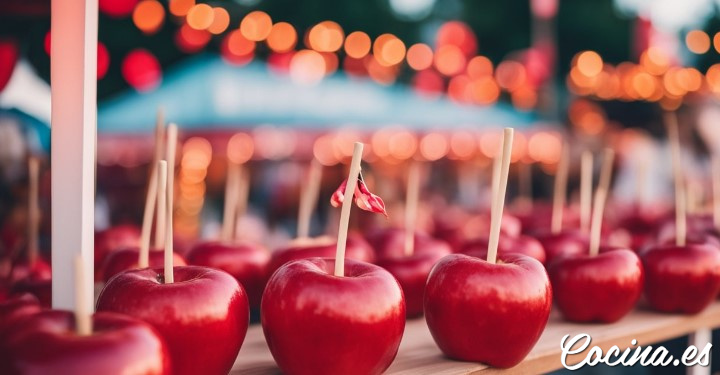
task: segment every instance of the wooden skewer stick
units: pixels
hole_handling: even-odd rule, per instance
[[[407,256],[413,255],[415,243],[415,235],[417,219],[417,213],[419,201],[420,179],[420,163],[415,161],[410,164],[406,189],[405,220],[404,254]]]
[[[307,184],[301,191],[298,214],[297,235],[298,238],[309,238],[310,224],[313,211],[318,201],[321,182],[322,178],[323,166],[315,159],[313,159],[310,165]]]
[[[164,248],[165,235],[166,229],[166,210],[164,205],[162,210],[158,204],[156,217],[155,238],[155,242],[154,246],[156,249],[160,249]],[[168,144],[170,135],[168,129],[163,129],[162,138],[159,144],[161,149],[156,151],[159,157],[158,160],[162,159],[169,160]],[[157,201],[161,200],[158,194]],[[158,190],[159,195],[160,190]]]
[[[238,190],[234,216],[235,218],[235,222],[232,228],[233,230],[232,238],[236,239],[240,236],[237,232],[237,228],[241,218],[245,216],[247,210],[250,186],[250,174],[246,167],[242,164],[237,166],[238,170],[237,174],[238,176]]]
[[[501,219],[503,212],[511,157],[514,132],[512,128],[505,128],[503,134],[503,143],[501,155],[501,164],[497,188],[497,195],[493,197],[493,208],[491,212],[491,223],[488,246],[487,262],[496,264],[501,225]]]
[[[567,143],[564,143],[562,148],[561,157],[559,161],[554,184],[553,205],[551,223],[551,232],[554,234],[558,234],[562,230],[562,226],[565,202],[566,200],[569,163],[569,147]]]
[[[667,113],[665,117],[668,129],[668,133],[671,149],[671,154],[672,168],[674,176],[675,188],[676,218],[676,246],[685,246],[687,233],[686,212],[685,184],[683,179],[681,167],[682,163],[681,156],[681,149],[679,137],[679,132],[676,115],[673,113]]]
[[[342,205],[339,225],[336,251],[334,275],[340,277],[344,277],[344,261],[348,230],[350,213],[354,199],[354,193],[357,186],[358,177],[360,172],[363,148],[364,145],[360,142],[355,142],[346,187],[345,194]]]
[[[165,132],[164,117],[162,109],[158,109],[157,119],[155,133],[155,146],[147,190],[141,231],[140,248],[138,263],[139,268],[145,268],[149,266],[149,256],[150,240],[154,213],[157,205],[158,191],[157,184],[158,180],[157,175],[157,165],[159,160],[162,159],[163,149],[163,140]],[[156,235],[156,246],[160,237]]]
[[[720,156],[715,154],[712,158],[711,166],[712,170],[712,177],[713,199],[713,215],[714,225],[716,229],[720,230]]]
[[[75,317],[76,333],[81,336],[92,335],[92,326],[91,313],[88,309],[88,297],[84,286],[86,283],[83,260],[81,255],[77,255],[74,260],[75,276]]]
[[[229,241],[232,239],[235,225],[235,209],[237,205],[238,191],[238,184],[239,180],[237,164],[228,159],[226,183],[225,191],[221,239],[224,241]]]
[[[174,124],[170,124],[167,130],[168,137],[167,152],[168,156],[167,165],[167,184],[166,188],[167,192],[166,232],[164,262],[164,277],[165,283],[174,283],[173,262],[173,253],[174,249],[173,238],[174,186],[174,172],[177,138],[177,126]]]
[[[590,223],[590,219],[592,207],[592,191],[593,169],[593,154],[587,150],[582,153],[581,160],[581,170],[580,193],[580,210],[581,230],[585,233],[589,233]]]
[[[28,194],[28,234],[27,257],[29,265],[33,265],[37,259],[39,250],[38,240],[39,226],[39,218],[40,214],[39,207],[39,177],[40,161],[35,157],[31,157],[28,162],[29,185]]]
[[[172,270],[173,266],[173,256],[172,241],[166,241],[164,251],[164,283],[172,283],[174,280],[174,274]],[[158,162],[158,188],[160,192],[160,199],[167,201],[167,197],[168,183],[167,185],[168,176],[167,161],[163,160]],[[167,204],[162,204],[162,206],[166,206]],[[171,210],[165,209],[169,211]]]
[[[590,255],[595,256],[599,253],[601,232],[603,216],[609,190],[613,164],[614,160],[614,151],[611,149],[606,149],[604,153],[603,162],[597,189],[595,194],[593,208],[591,224],[590,247]]]

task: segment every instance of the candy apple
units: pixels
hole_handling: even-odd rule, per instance
[[[346,260],[344,277],[333,276],[335,260],[328,258],[310,258],[287,263],[276,271],[270,279],[263,295],[261,310],[261,318],[263,329],[270,350],[281,371],[290,374],[379,374],[389,367],[396,355],[405,326],[405,305],[402,290],[392,275],[380,267],[363,262]]]
[[[80,336],[74,332],[75,321],[74,314],[67,311],[50,310],[40,312],[17,321],[14,325],[6,330],[0,342],[0,361],[6,374],[105,374],[109,375],[142,374],[170,374],[170,363],[167,347],[154,329],[146,323],[118,314],[108,313],[98,313],[93,316],[93,332],[88,336]]]
[[[247,242],[227,242],[214,241],[198,243],[187,253],[187,260],[189,264],[219,269],[228,273],[237,279],[247,293],[251,308],[258,308],[267,277],[265,271],[271,255],[264,247]]]
[[[155,328],[167,344],[173,366],[173,374],[225,374],[229,372],[243,343],[248,326],[249,310],[246,293],[234,278],[225,272],[205,267],[193,266],[174,267],[174,283],[165,283],[163,269],[149,268],[122,272],[111,279],[101,292],[97,304],[97,310],[117,312],[145,321]]]
[[[138,260],[139,248],[127,248],[113,251],[106,256],[101,265],[100,274],[102,275],[101,280],[105,282],[109,281],[112,277],[119,273],[124,271],[138,268]],[[160,250],[152,250],[148,252],[149,267],[161,267],[164,263],[164,252]],[[186,265],[185,259],[177,253],[173,253],[173,264],[180,266]]]
[[[535,235],[535,237],[542,245],[545,251],[546,257],[546,264],[552,264],[556,258],[563,256],[583,254],[587,253],[589,245],[589,237],[581,232],[576,230],[566,230],[555,234],[548,231]]]
[[[720,250],[713,246],[705,244],[688,244],[684,246],[680,246],[673,244],[667,244],[650,247],[640,253],[645,273],[645,297],[652,308],[659,311],[677,313],[694,314],[699,312],[712,302],[720,289]]]
[[[556,303],[566,320],[580,322],[594,322],[611,323],[620,319],[632,310],[642,293],[643,285],[643,271],[640,259],[634,252],[628,249],[616,248],[601,248],[599,254],[594,256],[587,253],[567,255],[559,258],[548,266],[548,270]]]
[[[121,224],[95,233],[94,246],[94,269],[99,270],[104,259],[107,254],[115,250],[139,246],[141,232],[137,226],[129,224]],[[96,273],[96,281],[101,280],[101,273]]]
[[[328,236],[309,238],[300,238],[295,240],[286,248],[276,250],[272,252],[267,271],[268,276],[272,275],[280,266],[292,260],[303,259],[313,257],[331,257],[335,255],[336,249],[336,240]],[[350,234],[347,239],[346,252],[346,258],[366,262],[372,262],[376,259],[372,248],[361,236],[354,234]]]
[[[552,293],[548,277],[541,263],[533,258],[519,254],[499,254],[497,263],[490,263],[482,259],[461,254],[452,254],[441,259],[430,273],[425,291],[424,306],[427,324],[436,343],[445,355],[458,360],[482,362],[495,367],[506,368],[514,366],[523,360],[538,340],[547,322],[552,302]]]
[[[0,341],[2,341],[3,332],[14,324],[15,320],[25,316],[28,316],[41,311],[40,303],[34,295],[25,293],[9,299],[0,303]]]
[[[498,248],[498,254],[511,254],[511,253],[527,255],[537,260],[542,263],[546,263],[546,256],[545,251],[541,243],[536,239],[530,236],[522,235],[515,237],[505,235],[501,235],[499,239]],[[488,238],[485,237],[466,242],[459,252],[461,253],[478,257],[483,259],[487,256],[488,244]]]

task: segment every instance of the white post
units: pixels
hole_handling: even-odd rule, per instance
[[[74,310],[74,260],[79,253],[82,258],[85,275],[92,275],[93,262],[94,198],[96,125],[96,85],[97,53],[98,0],[51,0],[51,95],[52,103],[51,126],[52,196],[52,267],[53,271],[52,286],[52,308]],[[93,296],[92,279],[88,277],[84,286],[87,296]],[[93,298],[87,298],[87,311],[93,311]]]
[[[697,347],[698,352],[702,352],[706,345],[712,341],[712,333],[711,329],[707,328],[703,328],[693,333],[689,337],[689,345],[693,345]],[[711,363],[709,363],[708,366],[703,367],[698,365],[693,366],[686,369],[686,375],[711,375]]]

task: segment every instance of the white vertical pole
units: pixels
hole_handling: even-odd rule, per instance
[[[703,351],[706,345],[712,341],[712,333],[711,329],[707,328],[703,328],[696,331],[689,336],[689,345],[693,345],[697,347],[698,353]],[[702,367],[704,366],[696,365],[691,367],[687,367],[686,371],[686,375],[711,375],[711,363],[709,363],[708,366]]]
[[[74,310],[74,258],[81,254],[86,276],[93,274],[94,193],[95,173],[97,37],[98,17],[98,0],[51,0],[51,99],[52,103],[51,124],[52,200],[52,267],[53,271],[52,286],[53,290],[52,303],[53,308]],[[86,295],[93,296],[92,278],[86,278]],[[87,311],[93,311],[93,298],[87,298]]]

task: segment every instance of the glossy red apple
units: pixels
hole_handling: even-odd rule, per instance
[[[47,308],[51,308],[52,298],[52,286],[50,265],[39,257],[30,265],[24,261],[13,266],[10,279],[9,296],[17,296],[26,293],[34,295],[40,302],[41,306]]]
[[[94,246],[94,255],[95,269],[98,269],[104,258],[109,252],[120,249],[139,246],[140,236],[140,228],[131,224],[120,224],[95,233]]]
[[[0,343],[0,362],[3,366],[5,374],[53,374],[57,375],[90,374],[124,375],[129,374],[170,374],[170,364],[167,347],[154,329],[145,323],[119,314],[109,313],[98,313],[93,316],[93,333],[88,336],[78,336],[74,331],[75,320],[73,312],[49,310],[40,312],[18,321],[6,331]]]
[[[9,299],[0,303],[0,343],[2,340],[3,332],[14,324],[15,320],[25,316],[31,315],[41,311],[40,303],[34,295],[25,293]]]
[[[333,275],[335,260],[330,258],[310,258],[287,263],[275,272],[269,281],[262,298],[261,317],[263,329],[270,350],[281,371],[290,374],[341,374],[345,375],[362,374],[379,374],[389,367],[396,355],[405,326],[405,305],[401,288],[391,274],[379,267],[368,263],[345,260],[345,277],[337,277]]]
[[[401,229],[387,229],[368,237],[369,242],[374,245],[377,259],[375,263],[389,271],[398,281],[402,288],[406,304],[406,313],[408,318],[419,317],[423,311],[423,298],[426,281],[431,269],[438,260],[452,252],[449,244],[420,233],[415,234],[413,254],[407,256],[404,252],[405,231]]]
[[[30,278],[35,280],[50,279],[52,274],[50,264],[41,257],[38,257],[30,264],[27,259],[19,260],[13,263],[9,278],[11,282],[14,282],[25,279]]]
[[[645,273],[645,297],[652,308],[659,311],[666,312],[692,314],[700,312],[712,302],[720,289],[720,251],[715,247],[705,244],[689,244],[685,246],[677,246],[673,244],[652,246],[640,253]]]
[[[101,280],[107,282],[114,276],[124,271],[139,268],[138,264],[139,248],[128,248],[113,251],[107,255],[101,265],[100,274],[102,275]],[[150,267],[162,267],[164,264],[164,251],[160,250],[150,250],[148,261]],[[173,264],[177,266],[184,266],[187,264],[184,258],[175,252],[173,255]]]
[[[546,261],[546,256],[545,251],[541,243],[536,239],[532,237],[524,235],[520,235],[516,237],[509,236],[501,234],[498,243],[498,254],[521,254],[529,256],[544,264]],[[488,242],[488,238],[484,237],[465,243],[459,252],[465,254],[484,259],[487,257]]]
[[[550,277],[556,304],[566,320],[578,322],[594,322],[611,323],[620,319],[632,310],[642,293],[644,279],[642,265],[638,256],[630,249],[602,248],[598,255],[580,254],[569,255],[559,258],[548,267],[548,273]]]
[[[267,275],[271,276],[279,267],[292,260],[304,259],[314,257],[334,257],[337,243],[335,239],[327,236],[306,239],[301,238],[294,241],[286,248],[280,249],[273,251],[267,269]],[[348,235],[345,258],[371,263],[375,260],[374,252],[371,246],[359,235],[352,233]]]
[[[196,266],[174,267],[174,283],[164,283],[163,270],[149,268],[122,272],[111,279],[102,291],[97,301],[97,310],[117,312],[145,321],[155,328],[167,344],[173,366],[173,374],[225,374],[229,372],[243,343],[248,326],[249,310],[246,293],[234,278],[225,272],[209,268]]]
[[[576,230],[567,230],[554,234],[548,231],[537,234],[535,237],[542,245],[545,251],[546,257],[545,264],[550,265],[558,258],[563,256],[578,255],[587,253],[589,246],[589,237],[581,232]]]
[[[259,308],[263,290],[267,279],[266,268],[270,258],[270,254],[268,250],[258,245],[246,242],[235,242],[231,243],[215,241],[198,243],[187,253],[187,260],[189,264],[214,268],[225,271],[237,279],[247,293],[251,308]]]
[[[452,254],[441,259],[432,270],[427,281],[424,303],[426,320],[434,340],[445,355],[458,360],[483,362],[494,367],[505,368],[514,366],[521,362],[534,346],[546,325],[552,304],[552,293],[549,279],[541,263],[533,258],[518,254],[502,254],[496,264],[489,263],[482,259],[460,254]]]
[[[477,214],[473,215],[456,211],[448,211],[443,210],[442,214],[435,217],[435,227],[433,231],[433,237],[440,239],[448,243],[456,250],[460,249],[464,243],[469,240],[476,239],[478,233],[488,233],[490,228],[490,213]],[[519,235],[522,231],[522,223],[517,217],[505,212],[501,218],[500,228],[501,234],[513,237]]]

